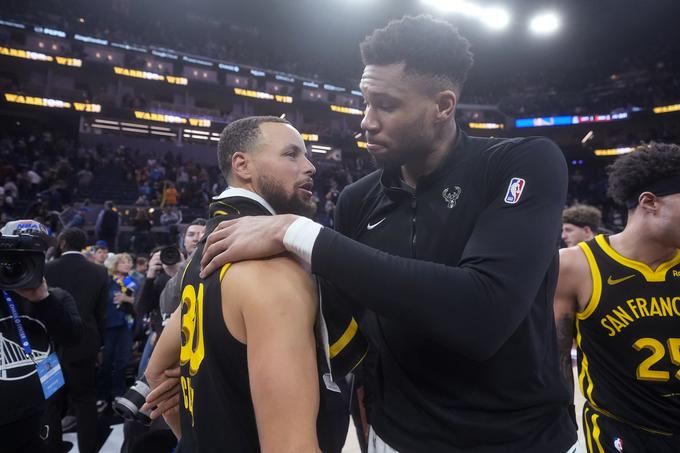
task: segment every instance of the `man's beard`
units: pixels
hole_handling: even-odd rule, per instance
[[[425,128],[425,122],[422,118],[414,125],[408,129],[408,134],[404,134],[396,140],[393,141],[394,145],[386,155],[379,157],[369,153],[373,163],[376,168],[392,171],[406,165],[413,161],[420,161],[427,152],[431,151],[433,139],[424,134]],[[365,138],[370,142],[370,137]]]
[[[316,203],[311,199],[305,202],[298,193],[296,188],[293,194],[288,197],[284,188],[276,179],[266,176],[262,176],[258,182],[260,194],[272,207],[277,214],[291,214],[300,215],[305,217],[312,218],[316,212],[317,208]]]

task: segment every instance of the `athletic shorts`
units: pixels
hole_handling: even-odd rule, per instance
[[[585,450],[589,453],[680,453],[680,436],[676,435],[672,436],[657,434],[637,428],[625,423],[620,422],[598,411],[594,410],[586,403],[583,412],[583,425],[585,444]]]
[[[371,426],[369,433],[368,444],[368,453],[400,453],[391,447],[376,434],[376,433]],[[575,444],[570,448],[564,453],[576,453],[578,450],[578,444]]]

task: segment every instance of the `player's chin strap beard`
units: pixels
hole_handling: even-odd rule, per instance
[[[640,194],[647,192],[653,193],[655,196],[660,197],[680,193],[680,175],[676,175],[656,181],[640,190],[636,191],[636,195],[627,200],[626,205],[628,209],[633,209],[637,207]]]

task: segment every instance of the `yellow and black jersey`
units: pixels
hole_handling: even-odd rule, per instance
[[[259,440],[249,383],[246,346],[231,335],[224,323],[221,300],[221,282],[229,267],[229,263],[203,280],[199,277],[200,261],[205,243],[203,239],[185,269],[181,285],[181,389],[182,396],[179,407],[182,432],[178,452],[201,452],[225,449],[235,453],[249,453],[259,451]],[[269,215],[268,211],[257,203],[246,198],[233,197],[226,201],[217,201],[210,206],[210,215],[205,236],[214,230],[220,221],[248,215]]]
[[[669,261],[663,263],[655,270],[644,264],[621,256],[609,244],[607,236],[600,235],[590,241],[579,244],[588,261],[593,281],[593,291],[587,308],[577,315],[576,325],[578,354],[578,379],[583,394],[592,407],[606,415],[648,431],[663,433],[680,433],[680,251]]]
[[[207,236],[216,228],[220,221],[233,219],[248,215],[269,215],[273,213],[264,200],[242,189],[229,189],[223,193],[224,197],[211,204],[205,235],[185,269],[181,285],[181,387],[180,416],[182,435],[178,452],[228,451],[234,453],[251,453],[260,451],[254,408],[250,391],[246,346],[231,335],[224,322],[221,299],[221,282],[229,268],[228,264],[204,279],[199,278],[200,262]],[[324,372],[331,368],[336,379],[341,380],[365,357],[366,341],[357,331],[357,324],[347,309],[330,304],[339,302],[327,299],[323,307],[326,318],[326,336],[330,345],[330,359],[318,358],[319,371]],[[324,387],[325,382],[320,375],[321,392],[318,424],[318,437],[322,451],[334,451],[335,440],[328,434],[337,423],[333,411],[343,396]]]

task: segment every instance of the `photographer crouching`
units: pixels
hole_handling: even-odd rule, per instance
[[[65,384],[54,343],[65,346],[76,344],[82,336],[82,323],[75,301],[68,292],[57,288],[48,288],[44,276],[45,255],[50,239],[46,227],[32,219],[8,222],[0,231],[0,285],[2,300],[0,305],[0,406],[3,410],[0,416],[0,436],[3,452],[45,452],[45,440],[49,437],[50,429],[43,419],[47,399]]]

